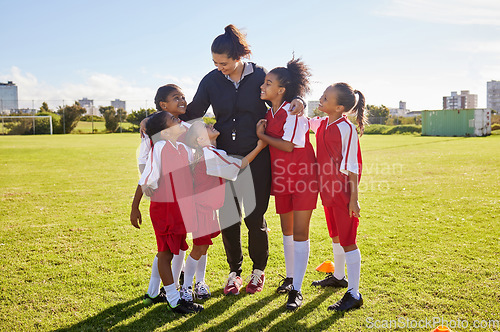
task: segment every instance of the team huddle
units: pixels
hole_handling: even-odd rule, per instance
[[[325,218],[332,241],[335,271],[324,279],[313,282],[313,286],[330,286],[347,288],[345,295],[328,310],[343,311],[358,308],[364,303],[359,288],[361,256],[355,240],[361,211],[358,202],[358,184],[361,174],[361,154],[356,126],[347,118],[347,114],[354,114],[361,135],[366,121],[364,95],[343,82],[328,86],[321,97],[318,109],[327,116],[310,118],[303,114],[304,104],[302,98],[309,90],[310,69],[299,59],[293,59],[284,67],[276,67],[268,73],[261,67],[241,59],[251,54],[243,34],[231,24],[212,44],[212,56],[216,69],[204,77],[192,102],[188,105],[181,89],[173,83],[160,87],[155,97],[157,111],[141,122],[141,142],[138,163],[141,174],[132,205],[130,220],[138,229],[142,221],[139,205],[143,194],[151,198],[150,215],[155,233],[158,251],[154,259],[148,290],[144,298],[145,303],[165,302],[176,313],[184,314],[202,311],[204,306],[194,301],[210,298],[211,294],[205,278],[208,251],[213,239],[221,234],[230,270],[224,289],[224,295],[238,295],[243,286],[241,265],[243,260],[240,231],[243,218],[249,231],[249,253],[254,266],[245,290],[249,295],[263,290],[265,280],[264,270],[269,256],[267,226],[264,216],[271,194],[275,197],[276,212],[281,222],[286,274],[276,291],[288,294],[286,309],[295,310],[302,305],[303,296],[301,291],[310,253],[309,224],[319,193],[325,212]],[[217,119],[215,125],[207,125],[201,119],[210,105]],[[189,232],[192,236],[192,248],[186,260],[185,255],[189,248],[186,239]],[[316,134],[316,152],[309,139],[310,129]]]

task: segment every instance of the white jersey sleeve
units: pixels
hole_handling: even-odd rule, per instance
[[[138,165],[140,169],[140,165],[145,165],[147,162],[150,150],[151,150],[151,142],[150,138],[146,134],[142,134],[141,136],[141,140],[139,148],[139,154],[137,159],[138,161]]]
[[[342,142],[342,159],[339,170],[346,175],[350,172],[357,174],[359,174],[358,153],[358,135],[355,127],[351,122],[345,121],[338,125],[341,134]]]
[[[309,121],[309,125],[311,130],[316,133],[321,124],[322,121],[325,120],[326,117],[322,117],[316,116],[317,117],[310,118]]]
[[[305,147],[306,135],[309,130],[309,126],[308,119],[304,116],[298,116],[290,114],[287,110],[287,117],[286,121],[284,125],[284,133],[282,137],[283,140],[291,142],[295,145],[295,147],[301,148]]]
[[[160,177],[161,173],[161,156],[162,150],[165,145],[166,141],[158,141],[151,150],[144,170],[139,181],[139,186],[146,186],[154,190],[158,188],[158,181]]]
[[[234,157],[228,156],[224,150],[217,149],[211,146],[207,147],[204,147],[203,150],[207,171],[207,175],[220,177],[228,180],[235,181],[239,173],[242,164],[242,160]]]

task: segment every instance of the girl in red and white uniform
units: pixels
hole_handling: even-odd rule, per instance
[[[176,118],[180,115],[185,113],[187,104],[183,93],[180,87],[174,84],[168,84],[158,88],[155,98],[155,104],[158,112],[167,112]],[[158,270],[158,259],[155,255],[152,265],[152,270],[147,293],[144,296],[144,303],[147,304],[162,302],[166,300],[165,295],[160,287],[161,285],[161,279]],[[151,152],[152,142],[150,137],[146,134],[145,129],[147,122],[154,113],[142,121],[140,126],[141,142],[138,151],[138,167],[141,174],[142,174]],[[139,185],[135,193],[132,205],[130,219],[133,226],[139,228],[142,221],[142,217],[139,209],[139,205],[142,197],[142,191]],[[172,262],[172,269],[175,283],[177,288],[179,285],[179,278],[184,263],[185,251],[181,249],[178,255],[174,255]],[[205,270],[206,263],[206,259],[202,258],[200,261],[200,270]],[[181,121],[181,125],[187,130],[191,124]],[[182,134],[179,140],[182,141]]]
[[[173,311],[184,314],[202,311],[203,306],[182,300],[175,286],[171,268],[171,262],[174,254],[178,254],[180,249],[187,250],[186,235],[186,224],[194,218],[193,212],[194,208],[192,179],[189,164],[191,149],[176,141],[186,130],[174,116],[167,112],[157,112],[147,121],[146,132],[152,139],[153,144],[151,152],[139,183],[144,194],[151,197],[150,214],[156,237],[158,251],[157,255],[158,261],[158,270],[162,280],[167,300]]]
[[[345,83],[338,83],[328,87],[322,95],[318,109],[329,116],[323,117],[315,117],[309,121],[312,130],[316,133],[317,147],[317,158],[319,173],[319,183],[320,193],[325,212],[328,229],[333,242],[333,247],[335,271],[325,279],[313,282],[315,286],[349,287],[342,299],[328,308],[329,310],[344,311],[360,307],[363,302],[359,289],[361,255],[356,243],[356,234],[359,223],[360,209],[358,202],[358,184],[361,173],[362,162],[357,130],[355,125],[350,122],[346,115],[355,113],[360,132],[362,135],[366,118],[364,113],[365,107],[365,99],[362,93]],[[345,278],[345,264],[347,268],[348,282]]]
[[[309,125],[306,116],[291,115],[290,102],[296,96],[302,96],[309,91],[309,70],[300,59],[295,59],[288,62],[287,67],[279,67],[272,70],[266,75],[264,83],[261,87],[261,99],[272,102],[272,108],[268,110],[266,117],[257,124],[257,136],[270,146],[272,178],[271,194],[275,196],[276,211],[280,216],[283,239],[286,273],[286,277],[276,291],[282,293],[288,292],[287,309],[294,310],[301,306],[302,302],[301,288],[308,261],[310,248],[309,241],[309,225],[312,212],[316,207],[318,192],[316,162],[313,148],[309,140]]]
[[[212,126],[207,125],[202,121],[197,121],[192,124],[185,137],[186,144],[195,150],[193,161],[191,165],[193,179],[195,210],[196,215],[193,222],[187,227],[187,231],[192,233],[193,241],[193,247],[185,263],[184,272],[184,281],[180,291],[181,298],[193,303],[193,280],[196,270],[196,281],[194,293],[197,298],[204,299],[210,297],[209,288],[204,279],[204,270],[202,276],[198,272],[199,261],[201,257],[206,256],[209,246],[213,244],[212,239],[221,234],[216,210],[223,206],[225,198],[225,180],[235,181],[241,171],[268,145],[259,140],[257,147],[242,159],[228,156],[226,152],[215,147],[217,138],[220,133]]]

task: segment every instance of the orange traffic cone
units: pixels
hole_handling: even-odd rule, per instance
[[[317,267],[316,270],[320,272],[331,273],[335,272],[334,271],[334,265],[332,261],[328,260],[326,260]]]
[[[448,327],[444,326],[439,326],[435,328],[432,332],[452,332]]]

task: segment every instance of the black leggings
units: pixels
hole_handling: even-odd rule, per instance
[[[244,220],[248,230],[248,241],[249,255],[253,262],[253,269],[259,269],[263,271],[266,267],[269,254],[269,244],[267,230],[267,225],[264,215],[267,209],[269,201],[271,184],[271,167],[269,149],[265,148],[259,154],[250,164],[250,170],[243,171],[235,182],[227,181],[226,188],[226,193],[224,205],[219,211],[220,222],[223,242],[225,248],[227,259],[231,272],[236,272],[237,276],[241,275],[242,269],[243,256],[241,242],[241,205],[243,205],[246,216]]]

